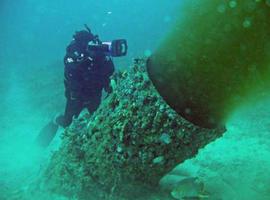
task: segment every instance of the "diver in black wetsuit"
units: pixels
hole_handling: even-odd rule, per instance
[[[65,78],[64,82],[65,86],[65,94],[67,101],[64,115],[56,116],[55,123],[63,127],[67,127],[71,123],[74,116],[77,117],[84,108],[87,108],[90,113],[93,113],[98,107],[100,105],[102,93],[103,88],[107,93],[111,93],[110,78],[114,71],[114,65],[112,61],[112,58],[101,51],[93,51],[88,48],[90,43],[93,45],[101,43],[97,36],[94,36],[91,32],[89,28],[88,31],[84,30],[75,33],[73,37],[73,41],[68,45],[64,59],[65,70],[64,74]]]
[[[96,111],[101,102],[102,90],[104,89],[107,93],[111,93],[112,89],[110,85],[110,77],[114,71],[114,65],[111,57],[115,57],[126,56],[128,47],[126,39],[119,39],[106,42],[101,42],[97,36],[92,34],[90,29],[85,25],[86,30],[78,31],[73,35],[73,39],[66,49],[66,54],[64,58],[64,62],[65,68],[64,73],[65,95],[67,100],[64,115],[59,115],[57,116],[42,128],[35,141],[36,144],[40,147],[47,147],[55,136],[59,126],[66,127],[71,124],[73,117],[77,117],[84,108],[87,108],[90,114]]]

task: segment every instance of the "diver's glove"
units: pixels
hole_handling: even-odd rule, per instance
[[[78,92],[70,92],[70,100],[74,101],[78,99],[79,95],[78,96]]]
[[[80,96],[80,92],[75,90],[76,91],[72,91],[68,89],[65,90],[65,95],[67,99],[69,99],[73,101],[78,100]]]

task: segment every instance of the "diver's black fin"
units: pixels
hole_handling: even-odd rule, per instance
[[[52,121],[51,121],[44,127],[43,127],[36,139],[36,144],[41,147],[44,148],[46,148],[51,142],[55,136],[58,129],[58,125],[56,124]]]

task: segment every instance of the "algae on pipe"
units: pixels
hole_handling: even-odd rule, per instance
[[[186,119],[193,123],[202,127],[213,128],[223,124],[234,109],[251,98],[256,99],[259,93],[265,94],[265,88],[269,87],[270,31],[270,10],[269,1],[261,0],[214,0],[206,0],[202,1],[196,0],[184,0],[180,9],[179,19],[175,27],[149,59],[147,67],[149,75],[155,86],[160,93],[170,106]]]

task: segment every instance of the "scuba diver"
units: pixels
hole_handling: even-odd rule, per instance
[[[73,36],[73,39],[66,49],[66,54],[64,58],[64,80],[66,103],[65,111],[63,115],[59,115],[42,129],[37,139],[38,146],[46,147],[50,144],[56,133],[59,126],[65,128],[71,124],[73,118],[78,116],[83,109],[86,107],[90,114],[96,111],[101,102],[103,88],[109,95],[112,91],[112,87],[110,85],[110,77],[114,72],[114,65],[111,57],[117,57],[126,55],[127,51],[127,41],[122,39],[109,42],[101,42],[97,35],[93,35],[91,31],[87,25],[85,25],[86,30],[77,31]]]
[[[90,30],[77,31],[73,37],[73,41],[69,44],[66,50],[66,54],[64,58],[64,63],[65,67],[64,74],[65,78],[64,80],[65,90],[65,94],[67,101],[64,115],[59,116],[55,118],[55,123],[65,128],[72,122],[72,118],[79,115],[83,108],[87,108],[91,115],[98,107],[100,105],[102,93],[103,88],[107,93],[111,93],[110,78],[114,71],[114,65],[110,56],[101,51],[93,51],[89,50],[88,45],[91,41],[91,44],[100,44],[101,42],[98,37],[93,35]]]

